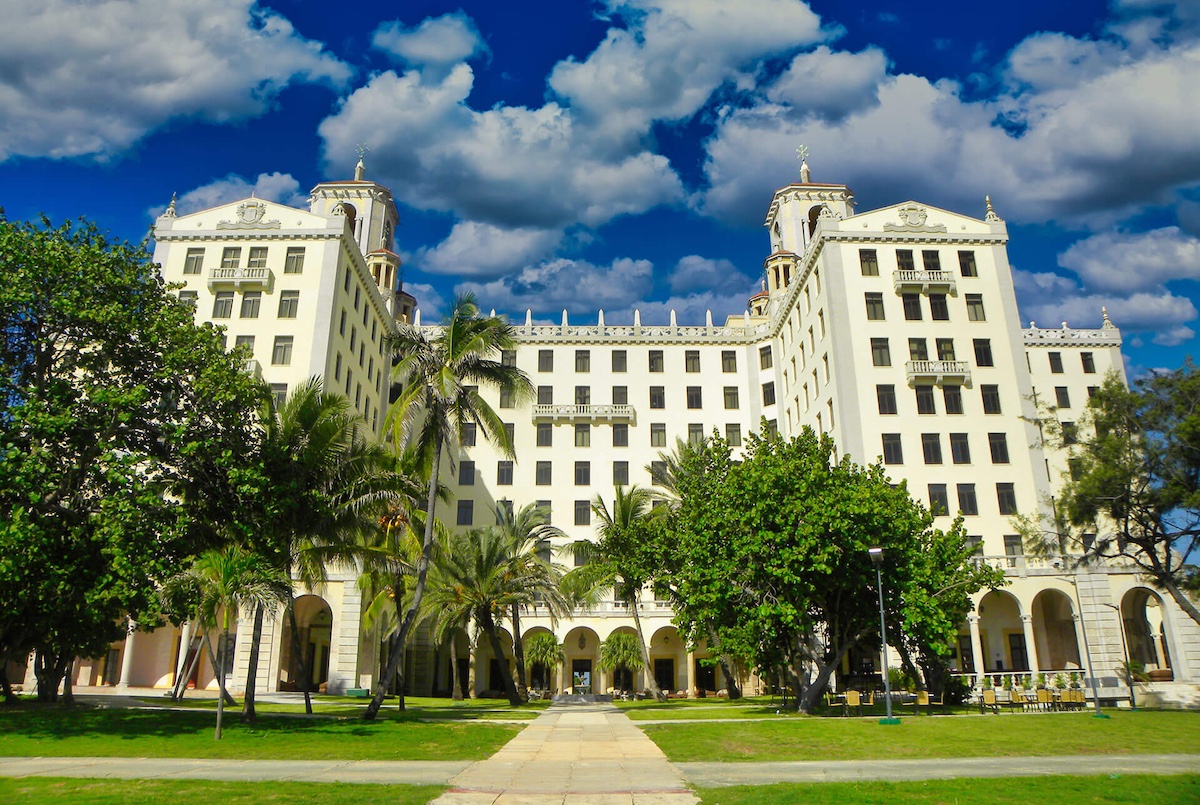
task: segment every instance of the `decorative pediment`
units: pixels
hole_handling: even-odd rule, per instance
[[[237,209],[237,219],[233,221],[219,221],[215,227],[219,230],[274,229],[281,229],[281,222],[277,220],[264,220],[267,209],[266,205],[256,200],[252,200],[240,204]]]
[[[897,209],[900,219],[900,223],[884,223],[884,231],[898,232],[947,233],[947,227],[943,224],[926,224],[927,216],[927,211],[925,207],[915,204],[909,204]]]

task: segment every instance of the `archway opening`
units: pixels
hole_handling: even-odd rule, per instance
[[[1078,638],[1072,603],[1068,595],[1062,591],[1048,589],[1038,593],[1034,600],[1032,608],[1033,625],[1040,668],[1043,672],[1078,671],[1081,667]]]
[[[1029,671],[1028,650],[1026,646],[1019,602],[1011,594],[1000,591],[992,591],[985,595],[979,603],[978,612],[980,619],[981,647],[983,656],[977,664],[985,672]]]
[[[308,594],[296,598],[293,605],[298,641],[292,638],[292,618],[285,612],[281,635],[280,662],[278,690],[321,692],[328,679],[331,653],[332,613],[330,605],[320,596]],[[297,641],[303,657],[296,654]],[[301,659],[303,659],[305,674],[301,674]]]
[[[1161,598],[1151,590],[1139,587],[1128,591],[1121,601],[1121,614],[1129,659],[1133,663],[1141,664],[1153,681],[1173,681],[1173,673],[1164,617],[1164,609]]]

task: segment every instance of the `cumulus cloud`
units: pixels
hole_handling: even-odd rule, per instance
[[[185,192],[177,198],[177,213],[183,215],[252,196],[264,200],[273,201],[295,207],[307,208],[307,194],[302,192],[298,181],[288,173],[260,173],[253,181],[232,173],[204,185]],[[149,209],[152,218],[165,211],[166,204]]]
[[[1094,235],[1073,244],[1058,258],[1058,264],[1076,273],[1089,288],[1108,291],[1143,290],[1160,286],[1172,280],[1200,279],[1200,239],[1186,234],[1177,227],[1167,227],[1141,233],[1107,232]]]
[[[469,276],[492,276],[512,270],[543,258],[558,245],[562,238],[560,230],[532,228],[503,229],[490,224],[468,221],[456,223],[447,238],[436,246],[418,250],[414,262],[423,270],[430,273]]]
[[[1028,296],[1034,299],[1043,298],[1049,295],[1062,295],[1076,292],[1079,286],[1075,281],[1054,272],[1033,272],[1016,269],[1013,272],[1014,286],[1019,296]]]
[[[70,0],[50,0],[40,3],[7,4],[4,23],[0,28],[0,161],[14,156],[111,158],[169,121],[190,118],[221,123],[257,116],[268,110],[281,89],[293,81],[320,82],[341,86],[350,76],[352,69],[324,50],[322,45],[297,34],[288,19],[249,0],[200,0],[182,5],[145,0],[81,3]]]
[[[473,20],[461,11],[437,17],[428,17],[417,26],[406,27],[397,20],[379,25],[372,37],[372,46],[393,56],[414,67],[425,70],[435,77],[443,77],[455,64],[489,51]]]
[[[1039,322],[1040,326],[1058,326],[1058,322],[1065,321],[1074,327],[1097,327],[1101,322],[1101,309],[1106,308],[1114,324],[1125,331],[1168,333],[1197,317],[1196,307],[1190,299],[1165,291],[1161,292],[1139,292],[1126,297],[1115,294],[1083,294],[1055,299],[1030,300],[1021,306],[1025,319]]]
[[[878,90],[887,72],[888,61],[886,55],[878,48],[869,48],[857,53],[833,51],[825,44],[811,51],[797,55],[786,70],[767,90],[767,99],[778,104],[784,104],[800,117],[815,115],[827,120],[837,121],[852,113],[870,108],[878,104]]]
[[[735,293],[747,297],[754,292],[754,280],[741,272],[728,259],[711,259],[696,255],[686,255],[680,259],[668,276],[668,286],[675,293],[705,289],[720,293]]]
[[[1180,325],[1159,333],[1152,338],[1153,343],[1163,346],[1177,346],[1193,339],[1195,335],[1195,331],[1191,328],[1186,326]]]
[[[446,308],[446,300],[434,286],[426,283],[415,283],[405,282],[402,289],[413,296],[416,300],[418,309],[422,312],[422,319],[425,324],[436,322]]]
[[[619,310],[629,308],[651,290],[653,267],[649,261],[619,257],[607,265],[596,265],[585,260],[558,258],[525,268],[513,274],[486,283],[466,282],[458,290],[470,290],[498,310],[509,311],[523,322],[523,316],[518,315],[530,308],[536,314],[549,314],[557,321],[555,314],[564,309],[570,312],[603,310]]]

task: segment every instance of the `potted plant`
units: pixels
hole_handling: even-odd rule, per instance
[[[1054,682],[1054,686],[1060,691],[1066,689],[1067,685],[1066,679],[1062,673],[1055,674]]]
[[[1037,681],[1036,685],[1038,689],[1047,689],[1047,678],[1045,672],[1040,672],[1037,676]]]
[[[1078,689],[1080,686],[1080,675],[1076,672],[1070,672],[1069,677],[1069,685],[1071,689]]]
[[[1013,677],[1010,675],[1005,675],[1003,679],[1003,689],[1011,693],[1013,686]]]

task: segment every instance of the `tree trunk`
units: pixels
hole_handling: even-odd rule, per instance
[[[457,662],[459,653],[459,631],[456,627],[452,632],[451,643],[451,650],[452,654],[451,663],[451,697],[453,701],[462,701],[465,695],[458,670]]]
[[[1187,595],[1183,593],[1170,577],[1156,557],[1155,562],[1156,569],[1161,569],[1158,580],[1185,613],[1200,626],[1200,611],[1195,604]]]
[[[17,699],[7,675],[7,658],[0,658],[0,691],[3,694],[6,704],[12,705],[17,703]]]
[[[66,663],[55,654],[48,654],[46,649],[40,647],[35,654],[35,677],[38,683],[37,692],[38,701],[45,703],[54,703],[58,701],[58,690],[66,670]]]
[[[217,659],[219,663],[217,667],[217,674],[219,689],[219,693],[217,705],[217,712],[215,732],[215,740],[220,740],[222,736],[222,724],[223,718],[225,697],[226,693],[224,664],[225,654],[228,650],[228,638],[226,629],[217,654]]]
[[[503,654],[502,647],[497,628],[489,612],[485,609],[481,616],[483,632],[487,635],[495,657],[497,658],[501,677],[509,703],[514,707],[520,706],[522,701],[519,695],[510,669],[507,661]]]
[[[798,711],[808,714],[812,712],[812,707],[825,690],[833,671],[841,665],[842,661],[850,648],[850,642],[839,649],[831,662],[817,662],[818,669],[816,678],[810,682],[802,692],[798,705]]]
[[[63,703],[65,707],[72,708],[75,703],[73,692],[72,678],[74,669],[74,659],[67,662],[65,673],[63,677]]]
[[[718,656],[718,660],[726,681],[726,688],[729,700],[737,700],[743,697],[737,678],[732,671],[735,665],[731,656],[721,652],[720,642],[715,631],[709,629],[709,646]]]
[[[468,684],[467,697],[470,699],[476,699],[478,695],[477,691],[478,687],[477,682],[477,654],[479,635],[479,630],[477,625],[472,621],[469,625],[470,633],[468,637]]]
[[[256,723],[255,697],[256,691],[257,673],[264,621],[264,606],[260,603],[256,608],[249,657],[243,709],[241,720],[245,723],[252,724]]]
[[[526,683],[525,662],[523,646],[521,635],[519,613],[519,605],[513,603],[511,617],[513,628],[513,653],[516,670],[516,682],[517,692],[522,702],[527,702],[529,698],[528,688]]]
[[[646,672],[647,686],[657,701],[665,702],[667,697],[658,685],[654,675],[654,671],[645,640],[640,618],[638,598],[636,590],[629,598],[631,612],[633,617]]]
[[[223,673],[223,665],[219,665],[217,657],[213,649],[211,639],[207,643],[208,655],[214,669],[214,674],[217,678],[220,692],[219,699],[233,707],[237,707],[237,702],[228,691],[225,687],[222,677]]]
[[[172,697],[174,701],[180,701],[184,696],[187,686],[187,681],[191,678],[200,662],[204,653],[207,642],[207,634],[202,632],[200,643],[187,668],[180,680],[177,680],[175,695]]]
[[[425,590],[435,533],[435,516],[441,455],[443,446],[442,432],[439,428],[436,433],[427,499],[425,523],[421,554],[417,564],[417,576],[413,599],[404,618],[400,624],[394,639],[396,646],[403,646],[412,627]],[[362,716],[366,720],[374,720],[386,694],[386,687],[381,685]],[[400,652],[391,650],[387,668],[384,675],[385,680],[395,676],[400,659]]]
[[[301,681],[301,688],[304,693],[306,714],[313,715],[310,687],[311,683],[311,671],[308,667],[300,641],[299,631],[294,609],[295,599],[289,592],[289,603],[288,607],[289,621],[295,664]]]
[[[406,643],[401,643],[398,648],[400,659],[396,679],[398,706],[398,710],[402,712],[405,710],[405,690],[406,650],[407,648]]]

